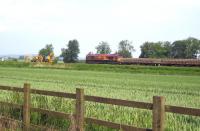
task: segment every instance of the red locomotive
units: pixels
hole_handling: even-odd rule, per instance
[[[122,58],[120,55],[116,54],[95,54],[89,53],[86,57],[86,63],[90,63],[93,64],[91,63],[102,64],[114,64],[118,63],[119,59]]]

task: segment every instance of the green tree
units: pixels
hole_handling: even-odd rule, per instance
[[[166,41],[164,42],[158,41],[160,42],[146,42],[142,45],[140,46],[141,50],[140,58],[169,58],[171,55],[171,46],[170,42]]]
[[[131,58],[132,56],[132,52],[135,51],[133,45],[132,47],[132,42],[131,42],[127,40],[124,40],[120,41],[117,53],[123,57],[126,58]]]
[[[166,57],[167,58],[171,58],[171,54],[172,46],[170,42],[169,41],[165,41],[164,43],[163,41],[163,45],[165,50],[164,54]]]
[[[197,39],[192,37],[190,37],[184,40],[178,40],[173,42],[172,47],[172,51],[171,53],[173,58],[189,58],[187,59],[193,58],[197,58],[197,54],[199,53],[200,49],[200,40]]]
[[[53,60],[53,64],[57,64],[59,60],[59,57],[55,57]]]
[[[41,55],[46,58],[49,54],[53,53],[53,51],[54,49],[52,44],[47,44],[46,46],[39,51],[39,55]]]
[[[61,49],[62,53],[61,55],[63,58],[64,63],[71,62],[76,62],[78,59],[78,55],[80,52],[79,48],[79,44],[77,40],[75,39],[73,40],[71,40],[69,41],[66,49],[65,48]]]
[[[171,53],[173,58],[186,58],[186,52],[185,54],[186,48],[186,43],[185,42],[181,40],[176,40],[178,41],[174,41],[172,45],[172,52]]]
[[[102,41],[102,43],[101,41],[97,47],[96,46],[97,54],[110,54],[111,52],[111,50],[109,44],[106,42]]]
[[[186,58],[197,58],[198,53],[199,55],[200,47],[200,40],[197,39],[192,37],[190,37],[184,41],[187,43],[187,47],[185,52],[186,54]]]

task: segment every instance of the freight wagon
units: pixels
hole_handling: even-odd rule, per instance
[[[168,59],[164,58],[162,59],[144,58],[124,58],[117,54],[88,54],[86,57],[86,63],[93,64],[129,64],[146,65],[154,65],[159,66],[157,65],[170,66],[200,66],[200,60],[198,59]]]
[[[200,60],[196,59],[166,59],[162,58],[164,59],[160,59],[144,58],[122,58],[117,61],[121,64],[134,64],[149,65],[156,65],[171,66],[200,66]]]

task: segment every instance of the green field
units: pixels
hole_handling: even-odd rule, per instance
[[[45,66],[41,68],[37,65],[8,66],[4,65],[0,67],[0,85],[18,86],[22,87],[25,82],[31,84],[32,88],[66,92],[75,92],[76,88],[84,88],[87,95],[91,95],[122,99],[148,102],[152,102],[152,96],[164,96],[166,99],[166,104],[180,106],[200,108],[200,68],[194,68],[162,67],[155,67],[112,65],[97,65],[75,64],[63,66],[62,65],[51,67]],[[87,105],[86,116],[89,117],[93,117],[114,122],[132,125],[140,127],[151,128],[151,117],[152,115],[150,111],[108,105],[91,103],[87,102],[86,107]],[[166,131],[200,131],[200,117],[194,117],[167,113]],[[49,97],[45,97],[33,96],[32,106],[59,111],[63,111],[69,113],[73,113],[74,109],[74,100],[66,100]],[[32,123],[41,124],[55,124],[60,123],[59,126],[64,128],[68,126],[64,120],[57,120],[50,118],[44,122],[42,121],[42,117],[37,114],[32,114]],[[10,93],[1,92],[0,96],[2,100],[10,101],[18,103],[21,103],[21,97],[18,95],[14,95]],[[105,128],[94,125],[87,125],[86,130],[112,130]],[[61,69],[55,69],[57,68],[63,68]]]

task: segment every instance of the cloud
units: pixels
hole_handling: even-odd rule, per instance
[[[118,26],[123,28],[132,26],[133,27],[140,25],[143,25],[147,23],[154,24],[162,24],[176,21],[179,15],[183,8],[194,8],[196,5],[198,8],[199,2],[196,0],[150,0],[152,1],[144,0],[108,0],[109,2],[98,0],[97,1],[87,0],[85,3],[77,0],[78,1],[50,0],[8,0],[0,2],[0,16],[4,16],[3,17],[5,21],[3,25],[1,22],[1,26],[9,26],[11,30],[28,30],[38,32],[50,33],[49,29],[56,33],[70,31],[78,29],[86,29],[81,26],[93,27],[89,30],[96,28],[100,30],[104,27],[108,27],[114,29]]]
[[[0,0],[0,33],[6,32],[9,35],[10,34],[9,38],[16,39],[12,35],[15,33],[26,36],[26,34],[30,34],[29,39],[25,42],[32,41],[34,37],[34,41],[42,44],[54,41],[54,43],[62,43],[74,38],[80,39],[81,47],[84,53],[92,50],[99,41],[104,40],[109,42],[113,48],[117,46],[118,41],[125,39],[133,40],[137,47],[144,41],[151,40],[159,40],[178,39],[188,34],[194,34],[198,35],[197,26],[193,25],[200,22],[198,15],[200,12],[200,0],[94,0],[44,0]],[[20,40],[21,44],[23,44],[23,40]],[[36,41],[36,36],[39,37]],[[62,42],[58,40],[60,38]]]
[[[8,29],[6,26],[0,25],[0,32],[6,32]]]

